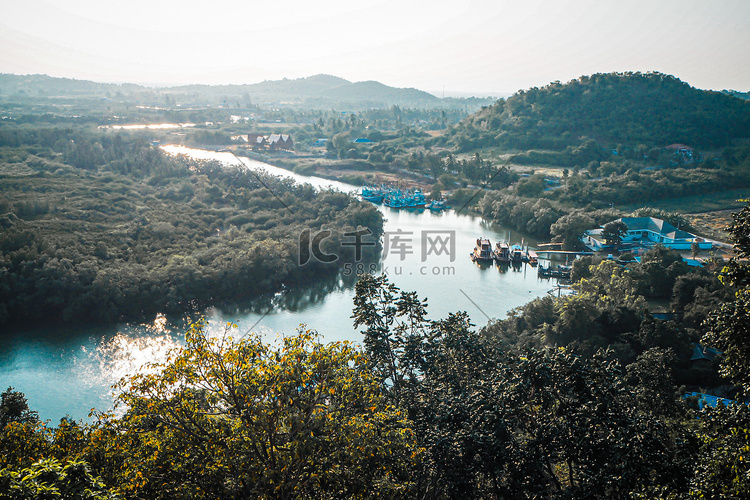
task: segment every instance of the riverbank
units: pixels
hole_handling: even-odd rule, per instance
[[[427,193],[435,182],[434,179],[405,170],[383,165],[374,165],[364,160],[345,160],[331,159],[313,155],[297,155],[293,153],[284,153],[275,155],[259,154],[240,147],[235,147],[230,150],[238,156],[264,162],[300,175],[317,177],[359,186],[366,184],[400,184],[413,188],[419,188]]]

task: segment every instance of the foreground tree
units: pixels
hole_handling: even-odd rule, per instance
[[[215,337],[208,334],[205,322],[194,324],[186,336],[186,347],[174,353],[166,363],[152,367],[156,371],[127,378],[118,385],[123,392],[119,400],[129,408],[123,419],[115,419],[98,431],[109,444],[106,462],[98,464],[115,473],[111,479],[127,497],[168,498],[355,498],[379,494],[394,497],[407,494],[410,486],[409,470],[417,453],[410,425],[399,411],[385,403],[365,357],[348,343],[319,344],[315,333],[307,330],[283,339],[278,347],[270,346],[257,337],[235,341],[225,335]]]
[[[724,352],[721,362],[721,374],[738,384],[746,393],[750,393],[750,266],[738,259],[750,259],[750,203],[739,212],[732,215],[734,220],[729,229],[734,239],[737,256],[722,271],[720,279],[735,290],[734,300],[722,304],[720,308],[711,314],[705,323],[709,329],[704,339],[705,343],[712,345]]]
[[[410,294],[404,294],[383,277],[366,276],[358,283],[355,316],[357,324],[364,325],[367,350],[376,371],[388,377],[384,386],[410,415],[419,445],[425,448],[416,489],[426,498],[628,498],[630,494],[653,486],[666,484],[683,491],[691,470],[677,459],[678,450],[673,441],[682,432],[662,423],[639,404],[639,395],[628,385],[611,353],[601,353],[589,359],[566,349],[544,349],[513,353],[504,350],[501,342],[474,332],[465,313],[457,313],[438,321],[428,321],[422,303]],[[633,298],[613,287],[607,291],[607,301],[627,302]],[[391,383],[393,372],[400,383]],[[612,274],[606,263],[602,268]]]
[[[107,489],[100,478],[92,476],[89,466],[85,462],[73,461],[63,464],[59,461],[54,459],[48,459],[34,463],[32,466],[16,471],[8,469],[0,469],[0,500],[33,500],[54,499],[77,500],[116,500],[118,497]]]

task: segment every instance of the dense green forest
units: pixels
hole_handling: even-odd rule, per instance
[[[56,428],[40,422],[21,393],[7,388],[0,400],[0,498],[271,498],[406,498],[631,499],[746,498],[750,493],[750,466],[746,458],[750,440],[750,411],[747,404],[726,400],[713,407],[684,392],[722,384],[727,398],[743,398],[750,388],[750,346],[747,339],[750,269],[745,261],[734,260],[721,270],[689,269],[678,255],[657,246],[637,265],[624,268],[609,260],[578,260],[574,275],[576,295],[536,299],[504,319],[476,331],[465,313],[458,312],[439,320],[427,320],[427,302],[390,284],[385,277],[363,276],[357,283],[352,320],[364,330],[363,350],[347,342],[321,343],[313,330],[302,330],[271,345],[256,337],[231,340],[234,325],[228,325],[224,337],[207,337],[205,321],[194,324],[186,334],[186,347],[175,350],[163,364],[119,382],[121,414],[99,414],[92,425],[62,419]],[[731,230],[739,257],[750,257],[750,205],[737,214]],[[677,315],[670,319],[656,319],[649,311],[648,299],[669,298]],[[690,360],[697,341],[724,351],[716,360]]]
[[[518,149],[542,148],[560,150],[571,146],[576,147],[588,138],[606,146],[615,147],[622,144],[633,149],[642,144],[650,147],[681,143],[696,148],[714,148],[728,146],[734,138],[750,138],[750,103],[723,93],[696,89],[672,76],[658,73],[611,73],[584,76],[565,84],[554,82],[542,88],[534,88],[518,92],[506,100],[502,100],[468,118],[456,132],[456,144],[462,149],[492,146],[512,147]]]
[[[326,253],[335,253],[344,261],[353,259],[352,248],[340,247],[346,232],[367,228],[376,242],[382,230],[382,218],[375,208],[343,193],[331,191],[316,192],[310,185],[299,185],[261,173],[168,156],[141,137],[109,132],[89,132],[79,128],[10,128],[0,129],[0,292],[0,323],[36,322],[111,321],[169,311],[180,312],[230,300],[240,300],[271,292],[334,270],[313,260],[307,266],[299,266],[299,246],[304,230],[330,229],[331,235],[323,241]]]

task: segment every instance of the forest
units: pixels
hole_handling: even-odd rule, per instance
[[[569,146],[577,146],[589,138],[605,145],[635,147],[641,144],[649,146],[679,143],[705,149],[729,146],[732,139],[750,136],[750,102],[719,92],[710,92],[696,89],[672,76],[659,73],[610,73],[584,76],[566,83],[554,82],[542,88],[534,88],[518,92],[506,100],[501,100],[466,119],[456,132],[456,144],[463,149],[495,145],[525,150],[535,148],[562,150]]]
[[[348,233],[366,229],[376,243],[382,231],[382,218],[373,206],[357,201],[347,194],[333,191],[316,192],[310,185],[299,185],[262,173],[181,158],[170,157],[139,136],[63,128],[0,129],[0,226],[0,324],[107,322],[142,318],[160,311],[184,312],[231,300],[237,301],[277,291],[282,287],[336,272],[337,266],[355,258],[350,248],[340,246]],[[324,241],[324,252],[339,257],[338,265],[326,266],[315,260],[304,266],[299,265],[299,249],[305,234],[323,229],[332,232]]]
[[[363,349],[346,342],[321,343],[314,330],[301,330],[271,345],[256,337],[232,340],[235,325],[227,324],[224,337],[207,337],[205,321],[196,322],[186,333],[186,345],[152,370],[130,375],[118,383],[120,413],[98,413],[92,425],[62,419],[56,427],[40,421],[21,393],[8,387],[0,401],[0,498],[114,499],[119,498],[428,498],[584,498],[631,499],[746,498],[750,493],[750,466],[745,456],[750,445],[750,408],[740,401],[750,387],[750,345],[747,340],[750,266],[743,260],[733,260],[718,272],[688,269],[678,255],[657,246],[637,266],[624,268],[609,260],[578,261],[574,278],[577,295],[537,299],[498,322],[476,330],[462,311],[438,320],[427,320],[427,301],[391,285],[385,276],[363,276],[357,284],[352,320],[365,333]],[[736,214],[731,230],[739,258],[750,257],[750,205]],[[688,393],[711,380],[726,387],[725,399],[713,406]],[[649,312],[648,299],[669,298],[677,312],[672,319],[658,319]],[[713,360],[691,360],[690,354],[700,342],[724,353]]]

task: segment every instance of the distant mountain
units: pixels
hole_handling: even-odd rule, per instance
[[[412,88],[394,88],[375,81],[364,81],[362,82],[344,84],[327,90],[324,95],[331,97],[336,96],[342,98],[368,100],[374,100],[379,99],[399,103],[421,102],[433,104],[440,101],[440,99],[429,93]]]
[[[138,104],[162,104],[165,96],[171,96],[175,103],[183,105],[214,105],[226,103],[265,104],[314,108],[360,109],[364,108],[397,106],[419,108],[452,108],[466,106],[476,109],[492,102],[485,100],[441,99],[429,93],[415,89],[391,87],[375,81],[353,82],[334,76],[321,74],[299,79],[287,79],[240,85],[190,85],[170,87],[147,87],[129,84],[120,85],[51,77],[44,75],[29,75],[25,76],[2,74],[0,78],[0,96],[5,98],[34,97],[104,98],[121,97]]]
[[[256,103],[296,102],[308,106],[329,106],[334,103],[355,107],[378,107],[396,105],[415,107],[434,107],[442,101],[433,95],[416,89],[391,87],[375,81],[353,82],[334,76],[321,74],[305,78],[276,80],[244,85],[212,86],[189,86],[164,89],[176,92],[200,92],[216,96],[225,95],[247,95]]]
[[[0,97],[4,97],[24,95],[36,97],[102,97],[115,92],[122,92],[129,93],[146,90],[146,88],[138,85],[130,84],[108,84],[82,80],[52,77],[45,75],[24,75],[0,74]]]
[[[593,140],[604,147],[613,147],[619,144],[657,146],[679,143],[701,148],[721,147],[730,144],[734,139],[750,137],[750,102],[724,93],[696,89],[672,76],[659,73],[611,73],[580,77],[565,84],[554,82],[544,87],[520,91],[507,99],[481,110],[465,119],[455,133],[457,142],[464,149],[493,146],[527,149],[532,148],[561,149]]]

